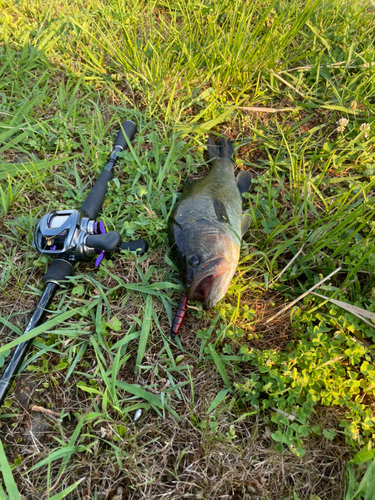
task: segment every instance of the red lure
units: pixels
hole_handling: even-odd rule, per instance
[[[182,325],[183,320],[185,316],[187,308],[187,297],[185,292],[184,292],[181,298],[172,327],[171,332],[171,337],[174,338],[174,336],[178,334],[180,329]]]

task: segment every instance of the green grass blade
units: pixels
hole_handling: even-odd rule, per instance
[[[65,312],[60,314],[54,318],[31,330],[25,334],[14,340],[4,346],[0,347],[0,354],[14,347],[43,333],[66,321],[66,320],[79,313],[84,307],[82,307]]]
[[[374,480],[375,476],[375,460],[373,460],[368,467],[361,481],[355,494],[355,498],[356,496],[357,498],[358,494],[363,493],[366,489],[366,493],[364,497],[364,500],[373,500],[375,496],[367,496],[367,492],[370,487],[370,494],[371,493],[372,493],[375,486]]]
[[[63,491],[52,496],[53,497],[49,497],[48,496],[49,500],[60,500],[64,499],[67,495],[75,490],[75,489],[87,478],[83,477],[72,485],[67,488]]]
[[[49,464],[57,460],[64,459],[69,460],[69,459],[73,454],[77,452],[77,447],[75,446],[68,446],[61,448],[52,453],[46,458],[42,460],[32,467],[28,472],[31,472],[39,468]]]
[[[141,365],[144,354],[146,349],[148,337],[150,331],[152,320],[152,298],[149,294],[146,299],[144,316],[140,335],[139,344],[136,361],[136,368],[135,372],[138,373],[139,371],[139,366]]]
[[[68,446],[70,448],[78,448],[74,445],[79,437],[84,421],[82,418],[81,420],[79,420],[77,425],[69,441]],[[63,458],[59,471],[59,476],[64,473],[64,472],[69,461],[71,455],[70,454],[66,454]]]
[[[49,161],[42,160],[32,161],[30,159],[28,164],[24,163],[21,164],[3,163],[0,160],[0,180],[6,179],[8,176],[13,177],[27,173],[32,174],[36,171],[42,170],[75,159],[80,155],[69,156],[70,157],[60,158]]]
[[[365,492],[364,500],[374,500],[375,496],[375,471],[373,466],[372,471],[372,476],[370,476],[370,481],[367,487],[366,494]]]
[[[230,392],[232,389],[231,384],[230,382],[223,363],[222,362],[220,358],[216,352],[212,344],[209,344],[209,349],[212,357],[217,369],[223,380],[225,385]]]
[[[3,488],[1,482],[0,484],[0,499],[3,500],[9,500],[9,497],[5,492]]]
[[[18,489],[15,482],[9,465],[5,454],[2,442],[0,441],[0,467],[5,485],[10,499],[13,500],[21,500],[20,493],[19,495]]]
[[[177,413],[168,405],[161,402],[161,398],[147,391],[142,387],[136,384],[129,384],[125,382],[121,381],[117,381],[116,384],[119,388],[124,390],[140,398],[144,399],[150,403],[154,408],[166,409],[179,420],[181,420]]]
[[[228,388],[220,391],[214,399],[206,413],[208,414],[212,411],[218,406],[228,393],[229,391],[229,389]]]

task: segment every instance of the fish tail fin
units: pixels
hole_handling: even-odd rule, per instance
[[[208,145],[207,147],[209,160],[215,159],[224,159],[231,160],[232,156],[234,153],[232,145],[230,140],[226,137],[220,137],[217,144],[210,136],[208,139]]]

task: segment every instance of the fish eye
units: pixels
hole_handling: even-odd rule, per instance
[[[199,257],[195,255],[193,255],[189,257],[188,261],[191,266],[195,267],[199,265],[200,261]]]

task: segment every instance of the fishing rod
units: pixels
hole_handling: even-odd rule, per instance
[[[25,330],[24,335],[41,324],[57,291],[72,274],[74,264],[78,261],[86,261],[96,256],[95,266],[99,265],[104,256],[122,250],[135,251],[140,254],[146,252],[148,247],[147,242],[141,239],[130,242],[122,242],[120,234],[114,231],[106,232],[103,222],[96,219],[106,196],[109,181],[113,178],[112,170],[118,159],[117,154],[127,147],[127,139],[131,141],[136,131],[136,126],[132,121],[128,120],[123,123],[115,141],[114,147],[106,166],[99,176],[79,210],[68,210],[51,212],[43,216],[39,222],[34,232],[33,247],[41,253],[48,255],[54,258],[43,279],[46,286],[37,306]],[[0,380],[0,406],[2,405],[32,343],[34,339],[30,339],[17,346]]]

